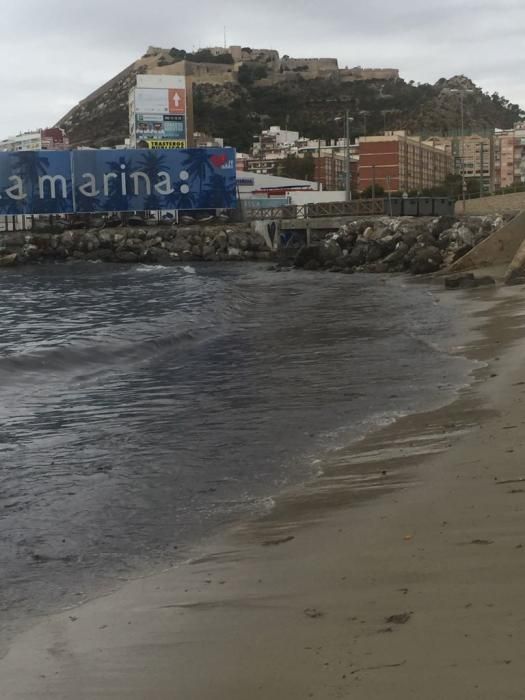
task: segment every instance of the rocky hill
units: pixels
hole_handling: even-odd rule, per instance
[[[224,137],[226,143],[244,151],[249,150],[255,134],[273,124],[280,124],[311,138],[334,138],[342,135],[341,122],[334,119],[347,109],[353,117],[352,136],[377,133],[385,129],[406,129],[414,133],[442,135],[458,133],[460,124],[460,99],[455,89],[466,88],[472,91],[464,95],[465,132],[511,127],[523,117],[522,110],[496,93],[489,96],[464,76],[442,79],[434,84],[417,84],[393,77],[382,79],[377,71],[338,69],[335,59],[319,59],[306,70],[300,59],[279,58],[278,52],[255,52],[242,48],[240,57],[208,51],[191,54],[175,49],[167,50],[154,48],[83,100],[59,121],[58,125],[66,129],[74,146],[109,146],[122,143],[128,134],[128,94],[138,73],[188,74],[193,78],[195,130]],[[283,66],[295,66],[284,71]]]

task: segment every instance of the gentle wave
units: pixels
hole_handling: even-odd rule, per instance
[[[156,273],[161,270],[173,269],[163,265],[140,265],[133,269],[139,273]]]
[[[449,395],[452,387],[463,383],[468,368],[453,356],[444,361],[439,348],[448,346],[449,313],[416,288],[377,283],[375,276],[276,274],[266,271],[266,265],[123,266],[78,264],[74,266],[43,266],[0,277],[0,312],[4,329],[0,339],[0,453],[1,582],[2,615],[18,617],[25,608],[37,613],[76,602],[74,592],[113,586],[116,576],[129,576],[174,561],[174,546],[182,547],[245,513],[272,508],[278,490],[323,471],[327,452],[344,445],[381,422]],[[425,345],[410,334],[431,338]]]

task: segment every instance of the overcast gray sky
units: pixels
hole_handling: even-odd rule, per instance
[[[204,0],[189,2],[178,0],[158,0],[142,3],[126,0],[27,0],[14,3],[2,0],[2,30],[0,44],[0,138],[24,130],[51,125],[86,95],[143,54],[149,45],[192,49],[205,46],[223,44],[225,25],[228,43],[275,49],[297,57],[321,56],[338,58],[341,66],[398,67],[404,79],[428,82],[461,73],[466,74],[485,90],[497,92],[525,107],[525,86],[522,79],[525,15],[525,3],[521,0],[365,0],[267,0],[263,3],[250,0]]]

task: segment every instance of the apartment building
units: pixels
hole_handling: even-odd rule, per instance
[[[525,182],[525,124],[517,124],[514,129],[502,131],[496,130],[493,141],[493,170],[492,177],[493,189],[496,190],[512,187],[516,184]]]
[[[484,192],[492,192],[511,187],[515,184],[525,182],[525,124],[517,124],[513,129],[505,130],[497,130],[488,136],[475,134],[453,137],[446,137],[434,136],[427,139],[426,143],[442,147],[453,157],[454,173],[463,174],[466,180],[479,181],[480,186]]]
[[[338,153],[327,153],[322,151],[318,154],[314,154],[315,171],[314,172],[314,180],[322,185],[323,190],[331,191],[342,190],[346,190],[346,159],[345,155]],[[352,192],[356,192],[358,187],[358,160],[352,158],[350,161],[350,184]]]
[[[285,157],[290,149],[299,139],[299,132],[291,131],[287,129],[282,130],[279,126],[272,126],[267,130],[263,130],[257,138],[253,145],[252,151],[254,156],[263,158],[267,154],[272,154],[272,157],[278,156]]]
[[[422,190],[442,184],[449,173],[453,172],[453,157],[444,147],[425,142],[419,137],[410,137],[403,131],[395,131],[379,136],[360,137],[359,142],[358,188],[362,191],[372,186],[380,186],[387,192]]]
[[[24,132],[0,141],[0,151],[7,151],[11,152],[33,150],[67,150],[69,147],[69,140],[64,130],[58,127],[54,127],[28,132]]]
[[[443,148],[453,159],[453,172],[457,174],[463,174],[466,180],[474,180],[479,183],[481,188],[487,192],[491,190],[494,170],[494,162],[493,137],[476,134],[470,134],[463,137],[451,137],[433,136],[424,142],[435,147]]]

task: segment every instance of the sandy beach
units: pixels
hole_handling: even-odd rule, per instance
[[[464,295],[480,331],[469,335],[465,354],[480,361],[475,382],[450,405],[425,414],[408,416],[374,433],[353,447],[335,451],[321,478],[284,493],[267,516],[238,525],[187,553],[190,561],[160,574],[125,583],[120,590],[44,620],[17,636],[0,662],[0,699],[5,700],[231,700],[333,698],[408,700],[504,700],[524,697],[522,659],[525,654],[525,589],[521,577],[525,567],[525,470],[522,459],[525,418],[525,360],[522,355],[522,288],[497,288]]]

